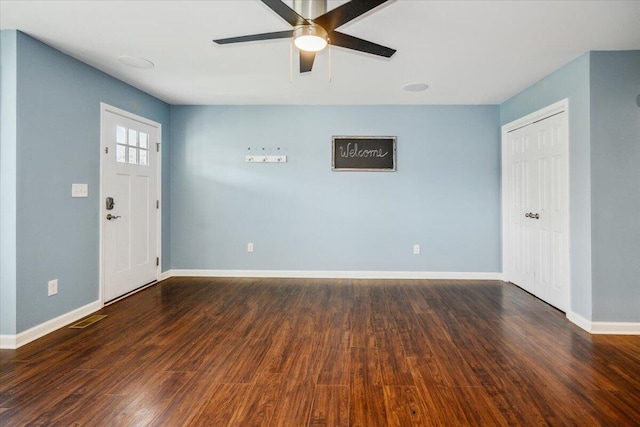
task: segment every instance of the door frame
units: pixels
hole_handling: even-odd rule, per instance
[[[566,171],[567,193],[565,202],[567,215],[567,242],[565,255],[567,260],[567,303],[566,314],[572,313],[571,294],[572,296],[571,275],[571,258],[570,254],[571,244],[570,196],[571,192],[570,169],[570,154],[571,150],[569,126],[569,98],[561,100],[506,124],[501,127],[501,165],[502,169],[501,174],[502,209],[502,261],[503,281],[510,281],[511,275],[509,270],[508,257],[510,252],[509,243],[509,192],[508,166],[507,162],[508,158],[507,153],[508,133],[533,123],[565,111],[564,122],[565,136],[567,143],[567,166]]]
[[[106,223],[106,219],[103,213],[105,196],[104,185],[104,158],[103,154],[107,145],[104,126],[106,113],[112,113],[123,116],[129,119],[137,121],[152,127],[157,128],[158,136],[158,140],[154,142],[158,144],[159,149],[157,157],[157,198],[160,202],[160,208],[156,209],[157,221],[157,246],[159,261],[156,271],[156,282],[160,280],[162,268],[162,236],[161,232],[162,228],[162,184],[162,125],[159,123],[146,118],[112,106],[106,103],[100,102],[100,157],[99,178],[100,182],[98,211],[99,216],[99,300],[103,307],[105,302],[104,295],[104,261],[105,253],[104,246],[105,242],[104,235],[104,231]],[[109,302],[111,303],[115,302],[148,286],[144,286]]]

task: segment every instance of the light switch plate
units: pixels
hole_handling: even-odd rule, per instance
[[[72,189],[71,193],[72,197],[76,198],[81,197],[88,197],[88,184],[78,183],[73,183],[72,185]]]

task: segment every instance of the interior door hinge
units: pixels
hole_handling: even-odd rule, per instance
[[[156,148],[158,153],[160,150],[160,143],[156,143]]]
[[[159,209],[159,200],[157,200],[156,203],[156,209]]]
[[[108,154],[109,150],[108,147],[105,147],[105,154]]]
[[[159,257],[156,257],[156,266],[159,266]]]

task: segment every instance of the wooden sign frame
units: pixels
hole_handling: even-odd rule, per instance
[[[397,170],[397,138],[394,136],[332,136],[332,171],[379,171],[392,172]]]

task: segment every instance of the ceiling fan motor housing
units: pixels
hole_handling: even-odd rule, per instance
[[[312,20],[326,13],[327,9],[327,0],[293,0],[293,9],[301,16],[306,19]]]

